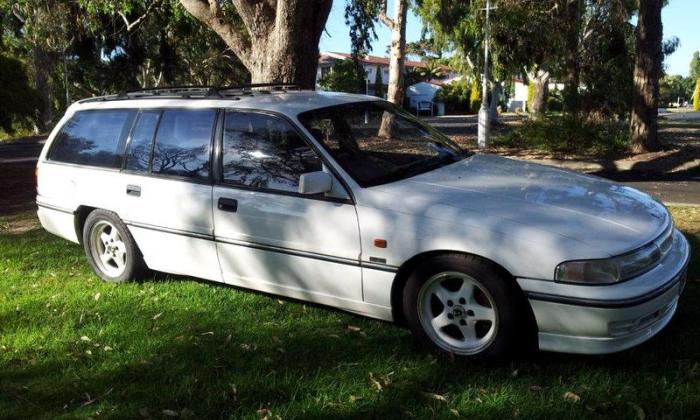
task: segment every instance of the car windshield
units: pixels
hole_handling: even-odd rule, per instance
[[[372,101],[340,105],[308,111],[299,115],[300,121],[344,169],[364,188],[387,183],[407,178],[456,162],[467,155],[461,148],[436,130],[430,127],[399,108],[387,102]]]

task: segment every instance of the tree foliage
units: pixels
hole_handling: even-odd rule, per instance
[[[689,101],[693,93],[694,85],[693,79],[684,77],[680,75],[673,75],[669,76],[665,76],[660,80],[659,93],[659,106],[667,106],[672,103],[676,103],[680,100],[681,102],[685,100]]]
[[[331,91],[353,93],[364,93],[364,90],[360,91],[358,87],[364,86],[365,82],[364,78],[359,78],[356,69],[356,63],[351,60],[348,59],[344,60],[337,60],[332,66],[331,71],[319,80],[319,85],[323,91]]]
[[[4,130],[6,133],[11,134],[19,127],[30,127],[34,118],[39,104],[39,99],[34,89],[30,87],[25,67],[18,59],[0,54],[0,129]]]
[[[32,85],[40,96],[40,112],[37,116],[37,122],[49,124],[57,118],[70,101],[90,96],[148,87],[175,85],[227,85],[248,82],[250,75],[218,36],[201,25],[174,0],[78,0],[67,2],[52,0],[0,0],[0,22],[3,28],[0,52],[16,58],[25,64]]]
[[[700,79],[700,51],[695,51],[692,56],[689,68],[689,78],[694,81]]]
[[[693,96],[693,109],[699,112],[700,108],[700,78],[698,79],[697,79],[695,88]]]

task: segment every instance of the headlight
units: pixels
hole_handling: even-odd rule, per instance
[[[570,261],[558,265],[555,271],[555,280],[560,282],[602,284],[618,282],[620,278],[618,266],[610,259],[601,259],[599,260],[590,260]]]
[[[653,242],[630,253],[607,259],[585,260],[570,261],[559,264],[555,271],[555,280],[559,282],[591,284],[607,284],[629,279],[640,275],[652,269],[672,248],[674,230],[672,225],[658,238]]]

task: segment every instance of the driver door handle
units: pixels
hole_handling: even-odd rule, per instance
[[[222,211],[230,212],[234,213],[236,212],[238,207],[238,202],[234,199],[219,197],[218,202],[217,208]]]

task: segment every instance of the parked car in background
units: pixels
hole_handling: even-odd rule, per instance
[[[112,283],[139,277],[147,269],[195,277],[327,305],[366,316],[406,324],[418,339],[443,351],[469,357],[492,358],[532,345],[544,350],[577,353],[609,353],[633,347],[658,333],[671,320],[683,289],[690,248],[663,205],[637,190],[592,176],[462,150],[443,135],[407,113],[376,97],[271,88],[161,89],[88,99],[72,105],[49,137],[38,163],[38,215],[45,230],[82,245],[95,274]]]

